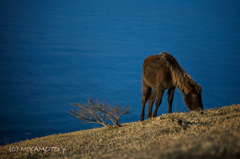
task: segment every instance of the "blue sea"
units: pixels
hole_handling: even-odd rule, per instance
[[[142,62],[147,56],[158,54],[163,51],[170,53],[176,58],[179,63],[203,89],[202,96],[204,109],[240,103],[240,10],[240,1],[234,0],[222,0],[180,1],[176,0],[168,1],[154,0],[150,1],[128,0],[119,1],[103,0],[91,0],[87,1],[79,0],[50,0],[0,0],[0,103],[1,107],[0,116],[0,145],[54,134],[65,133],[98,127],[102,125],[83,124],[66,112],[74,108],[70,103],[87,103],[89,96],[102,102],[113,103],[122,106],[131,106],[132,113],[121,117],[120,123],[139,121],[141,110],[141,88]],[[176,89],[173,102],[173,112],[188,112],[180,92]],[[158,111],[158,115],[167,113],[167,100],[166,91]]]

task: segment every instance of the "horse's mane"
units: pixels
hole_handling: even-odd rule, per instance
[[[162,52],[161,55],[163,62],[165,62],[167,66],[170,70],[172,75],[172,79],[174,84],[183,94],[187,94],[193,89],[195,89],[197,93],[201,93],[202,91],[202,87],[193,80],[188,73],[184,71],[182,67],[180,66],[176,60],[172,55],[165,52]]]

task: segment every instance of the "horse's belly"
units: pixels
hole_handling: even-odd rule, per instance
[[[157,89],[158,86],[161,86],[165,88],[165,89],[169,89],[173,87],[172,79],[171,74],[167,72],[163,73],[163,71],[157,72],[155,72],[157,71],[152,69],[152,70],[149,69],[145,71],[143,75],[143,79],[147,85],[155,89]]]

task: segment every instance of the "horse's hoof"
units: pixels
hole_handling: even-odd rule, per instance
[[[153,116],[151,115],[147,115],[147,118],[151,118]]]
[[[154,118],[158,115],[153,114],[152,117]]]

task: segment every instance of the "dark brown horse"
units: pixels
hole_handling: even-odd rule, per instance
[[[146,58],[143,63],[142,87],[142,106],[141,121],[145,120],[144,119],[144,115],[145,105],[147,101],[149,101],[149,105],[147,117],[156,117],[157,115],[158,108],[161,104],[163,95],[165,90],[168,89],[168,113],[172,113],[172,104],[174,93],[176,87],[181,91],[184,96],[184,100],[186,105],[190,111],[195,110],[203,110],[203,107],[201,95],[202,89],[200,85],[198,84],[185,72],[172,55],[162,51],[161,55],[150,56]],[[155,109],[152,115],[152,107],[156,97]]]

